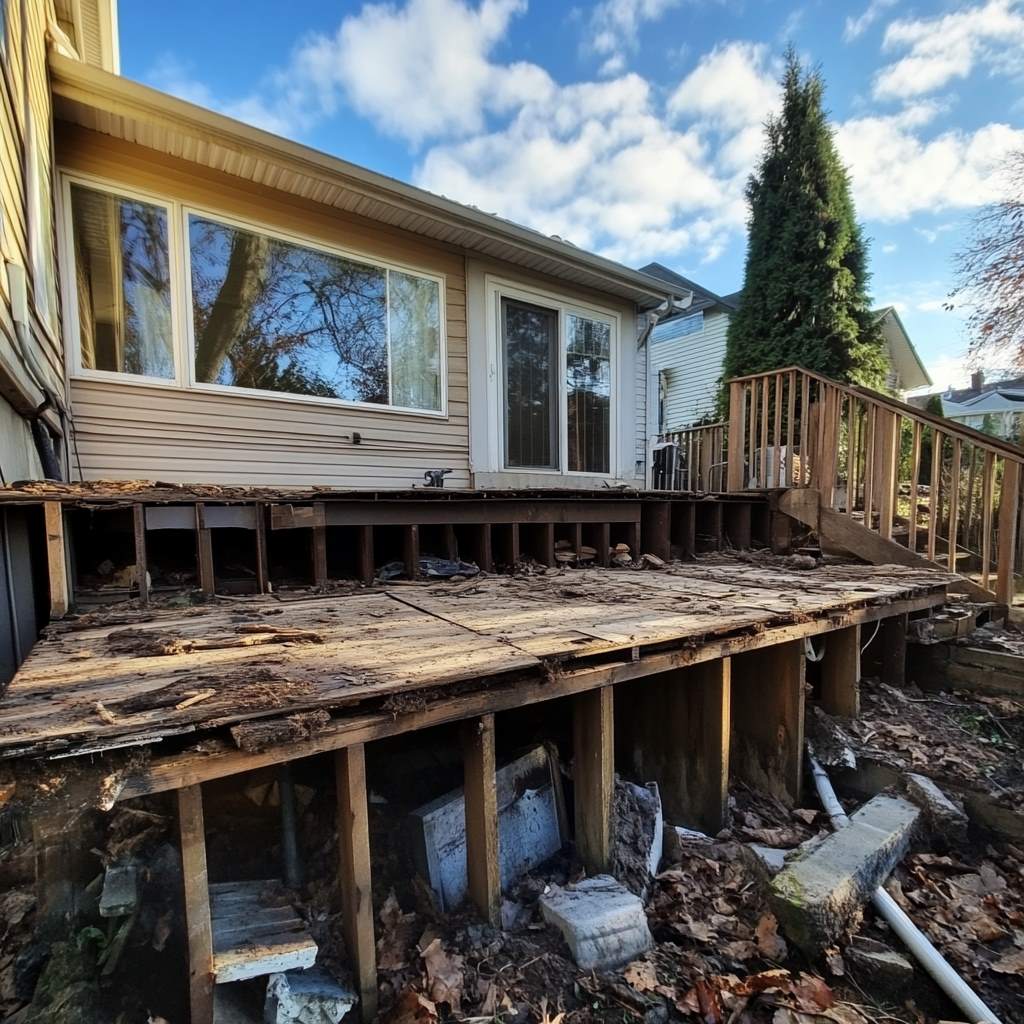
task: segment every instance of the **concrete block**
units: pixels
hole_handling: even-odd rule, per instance
[[[919,809],[902,798],[881,795],[872,799],[851,817],[851,823],[794,859],[772,881],[770,892],[771,903],[784,935],[813,958],[838,941],[856,919],[863,904],[906,853],[921,818]]]
[[[138,869],[133,863],[124,865],[114,865],[106,869],[99,905],[99,914],[103,917],[115,917],[128,916],[135,911],[138,900]]]
[[[963,845],[967,842],[968,818],[964,810],[959,807],[930,779],[922,775],[910,773],[905,776],[906,791],[910,800],[922,810],[933,835],[945,844],[957,846]]]
[[[845,962],[854,972],[857,979],[872,986],[878,986],[879,990],[890,992],[897,992],[907,987],[914,980],[914,968],[912,963],[904,956],[881,943],[865,937],[858,936],[842,951]]]
[[[502,889],[561,849],[566,837],[562,833],[561,792],[557,765],[544,746],[539,746],[496,772],[498,812],[500,877]],[[418,866],[436,894],[443,910],[454,909],[466,897],[468,890],[466,859],[464,793],[459,788],[415,810],[411,816],[412,847]]]
[[[653,942],[641,900],[609,875],[598,875],[581,881],[572,887],[556,887],[541,897],[539,902],[544,920],[562,933],[578,966],[586,970],[610,971],[622,966],[639,957],[650,948]]]
[[[358,1000],[356,993],[342,985],[321,969],[314,968],[303,971],[291,971],[269,975],[264,1010],[264,1024],[337,1024],[356,1004]]]

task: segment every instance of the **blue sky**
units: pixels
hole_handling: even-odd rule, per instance
[[[603,0],[589,4],[534,0],[398,0],[385,4],[308,0],[183,0],[162,4],[120,0],[122,74],[364,165],[530,225],[638,267],[654,258],[722,293],[740,288],[745,244],[743,185],[758,156],[763,120],[776,106],[779,62],[787,40],[824,72],[841,155],[850,169],[855,199],[871,245],[872,292],[877,305],[895,304],[938,387],[961,382],[966,373],[962,316],[941,309],[952,283],[952,256],[963,243],[972,212],[998,194],[998,165],[1009,151],[1024,148],[1024,0],[912,3],[895,0]]]

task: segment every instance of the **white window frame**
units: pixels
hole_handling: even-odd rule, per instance
[[[61,170],[60,248],[66,335],[69,339],[67,363],[72,378],[112,381],[120,385],[158,387],[202,393],[216,393],[243,399],[294,402],[337,408],[354,408],[380,413],[448,419],[448,359],[446,277],[413,264],[402,263],[282,230],[264,222],[223,212],[76,171]],[[385,271],[386,282],[389,400],[392,385],[390,370],[390,271],[428,279],[438,286],[439,314],[439,335],[440,409],[426,409],[231,386],[196,381],[188,217],[193,215]],[[70,189],[73,184],[158,206],[167,212],[171,300],[172,329],[175,371],[174,378],[157,378],[82,367],[77,284]]]
[[[489,462],[500,474],[599,479],[616,478],[618,473],[619,405],[617,390],[619,371],[619,349],[621,334],[621,316],[614,310],[579,302],[567,296],[485,274],[488,364],[493,368],[491,375],[492,389]],[[553,310],[557,313],[558,332],[557,403],[557,468],[508,466],[507,462],[505,365],[503,348],[502,299],[509,299]],[[567,323],[570,315],[607,324],[611,330],[609,359],[610,383],[609,462],[607,471],[569,470],[568,463]]]

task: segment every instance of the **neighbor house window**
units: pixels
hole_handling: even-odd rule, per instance
[[[77,292],[81,366],[86,369],[167,380],[175,378],[175,369],[168,231],[168,211],[163,207],[74,184],[70,188]]]
[[[194,369],[196,383],[428,410],[441,409],[440,302],[437,281],[356,261],[193,213],[188,218]]]
[[[611,472],[613,319],[595,314],[591,316],[555,304],[549,305],[505,295],[499,301],[500,341],[504,391],[504,464],[508,469],[562,471],[573,473],[604,474]]]

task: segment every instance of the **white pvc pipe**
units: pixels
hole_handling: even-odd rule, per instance
[[[977,995],[916,926],[883,887],[879,886],[872,895],[872,903],[877,911],[940,987],[963,1012],[970,1023],[1002,1024],[1000,1019]],[[815,757],[809,753],[809,762],[819,797],[824,808],[831,818],[833,826],[837,830],[849,824],[849,819],[838,800],[827,774]]]

